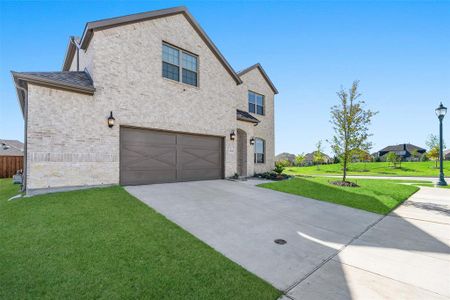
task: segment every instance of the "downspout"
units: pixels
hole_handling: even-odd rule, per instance
[[[22,184],[21,191],[26,193],[27,173],[27,134],[28,112],[28,90],[22,87],[15,81],[14,80],[15,86],[16,88],[20,90],[24,93],[24,107],[23,111],[24,117],[24,157],[22,177]]]
[[[74,37],[72,35],[71,39],[71,43],[76,47],[77,65],[77,71],[79,71],[79,55],[80,45],[76,42]]]

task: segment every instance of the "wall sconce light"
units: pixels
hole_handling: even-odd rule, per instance
[[[234,129],[230,134],[230,140],[235,140],[236,136],[235,131],[234,133]]]
[[[111,110],[110,115],[107,120],[108,126],[110,128],[112,128],[113,127],[115,122],[115,117],[114,119],[113,114]]]
[[[253,136],[250,140],[250,145],[254,145],[255,144],[255,140]]]

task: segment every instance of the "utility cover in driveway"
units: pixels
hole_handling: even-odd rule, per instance
[[[215,179],[223,178],[223,153],[222,138],[213,136],[193,135],[189,134],[143,129],[121,127],[120,132],[120,183],[123,185],[135,185],[170,182]]]

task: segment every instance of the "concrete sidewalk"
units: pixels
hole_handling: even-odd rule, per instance
[[[396,180],[401,180],[422,181],[427,181],[431,182],[435,184],[439,181],[439,177],[424,177],[402,176],[387,176],[357,175],[348,175],[347,178],[352,179],[375,179]],[[321,177],[342,178],[342,175],[326,175],[320,174],[318,175],[312,175],[310,176]],[[444,179],[448,182],[450,182],[450,177],[449,179],[448,177]]]
[[[286,293],[290,299],[450,299],[450,189],[422,188],[418,192],[392,213],[378,222],[340,251],[331,259]]]

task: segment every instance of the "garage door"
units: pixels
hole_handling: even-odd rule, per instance
[[[120,127],[120,183],[123,185],[134,185],[169,182],[216,179],[223,178],[223,139],[219,137],[186,134],[152,130]]]

